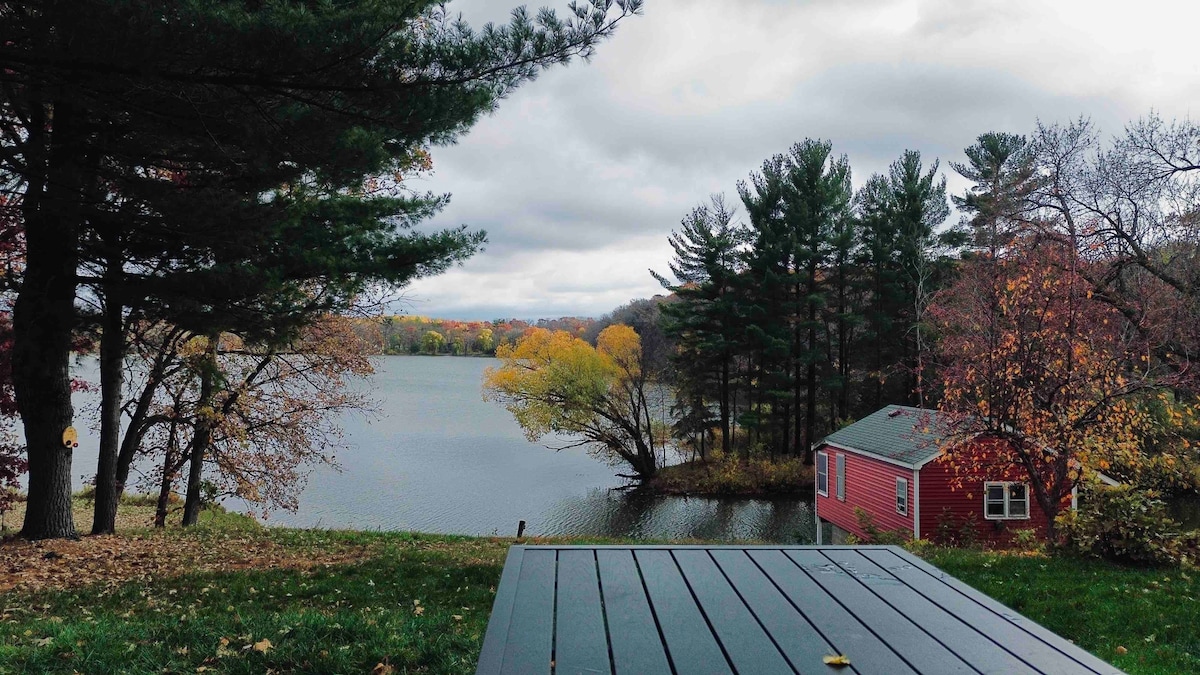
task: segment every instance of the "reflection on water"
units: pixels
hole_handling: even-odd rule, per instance
[[[543,531],[538,533],[666,539],[686,538],[726,540],[757,539],[775,542],[812,543],[815,539],[814,519],[811,503],[794,500],[725,500],[672,497],[652,497],[601,490],[592,490],[583,496],[566,499],[554,505],[542,521]]]
[[[579,535],[662,539],[695,538],[722,540],[748,539],[787,542],[812,541],[813,521],[811,502],[796,500],[726,500],[639,496],[611,490],[623,483],[606,464],[577,449],[555,451],[527,441],[507,410],[481,400],[482,370],[496,363],[494,359],[407,357],[383,357],[376,374],[366,383],[382,414],[371,420],[349,415],[344,421],[348,448],[337,457],[341,472],[322,466],[314,472],[300,498],[299,511],[272,513],[266,522],[286,526],[418,531],[476,535],[514,535],[519,520],[526,520],[528,535]],[[80,443],[74,474],[94,474],[96,437],[92,433]],[[77,393],[76,408],[82,412],[97,393]],[[93,362],[78,373],[90,379],[96,374]]]

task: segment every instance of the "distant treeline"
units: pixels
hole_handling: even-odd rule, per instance
[[[555,319],[542,319],[532,322],[513,319],[498,319],[490,321],[462,321],[411,315],[394,315],[359,321],[359,332],[376,347],[377,353],[392,355],[420,354],[469,356],[494,355],[497,345],[514,342],[529,328],[534,327],[566,331],[584,338],[596,321],[590,318],[566,317]]]

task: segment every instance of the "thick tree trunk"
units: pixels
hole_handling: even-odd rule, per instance
[[[110,534],[114,532],[120,492],[118,485],[118,460],[125,352],[125,327],[123,317],[123,306],[114,288],[121,274],[119,255],[110,257],[105,275],[109,290],[104,306],[100,352],[101,403],[100,412],[101,430],[95,488],[94,516],[91,534]]]
[[[189,458],[189,473],[182,525],[189,526],[197,524],[201,509],[201,484],[203,476],[203,464],[211,439],[213,416],[212,404],[216,372],[216,355],[218,336],[210,336],[208,352],[201,371],[201,384],[198,415]]]
[[[80,219],[80,194],[81,176],[76,139],[72,139],[73,114],[67,105],[54,110],[54,134],[46,162],[50,179],[45,185],[30,180],[23,203],[26,232],[26,264],[24,280],[13,309],[13,384],[16,401],[25,430],[28,465],[28,499],[22,536],[32,539],[76,537],[72,513],[71,482],[72,447],[64,446],[63,431],[72,424],[73,414],[69,365],[75,316],[77,230]],[[44,143],[45,123],[40,106],[36,110],[27,145],[36,149]],[[30,157],[30,163],[41,161],[36,157]]]

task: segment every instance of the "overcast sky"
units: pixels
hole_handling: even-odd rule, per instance
[[[966,187],[949,166],[979,134],[990,130],[1029,133],[1039,119],[1050,123],[1087,115],[1109,135],[1152,109],[1169,118],[1200,115],[1200,56],[1195,52],[1200,5],[1192,0],[1145,0],[1136,3],[1078,0],[645,0],[645,15],[627,20],[590,62],[552,69],[521,89],[453,146],[433,149],[434,173],[413,187],[452,194],[451,204],[431,225],[464,225],[488,231],[488,249],[455,270],[407,287],[401,311],[445,318],[472,319],[598,316],[630,300],[662,292],[647,270],[669,271],[667,237],[690,208],[721,191],[736,203],[735,186],[768,157],[807,137],[828,139],[850,158],[856,187],[910,148],[941,162],[954,193]],[[457,0],[447,5],[473,24],[505,21],[512,4],[503,0]],[[565,0],[543,2],[565,14]]]

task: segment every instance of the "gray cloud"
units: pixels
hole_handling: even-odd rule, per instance
[[[670,255],[665,239],[688,209],[719,190],[728,193],[767,157],[808,136],[832,139],[836,152],[849,154],[858,185],[911,147],[947,166],[984,130],[1030,132],[1037,120],[1062,121],[1086,114],[1109,134],[1154,107],[1168,117],[1186,115],[1200,80],[1189,46],[1200,11],[1169,0],[1149,0],[1134,13],[1121,5],[1078,0],[872,0],[852,3],[833,0],[646,0],[645,16],[631,20],[589,62],[551,70],[521,89],[454,146],[434,149],[435,172],[415,187],[453,193],[452,204],[430,226],[467,225],[489,230],[488,250],[445,276],[416,282],[407,292],[417,313],[463,318],[599,315],[630,299],[661,291],[645,269],[665,269]],[[506,20],[509,8],[496,0],[461,0],[448,5],[473,23]],[[950,172],[952,190],[966,186]]]

